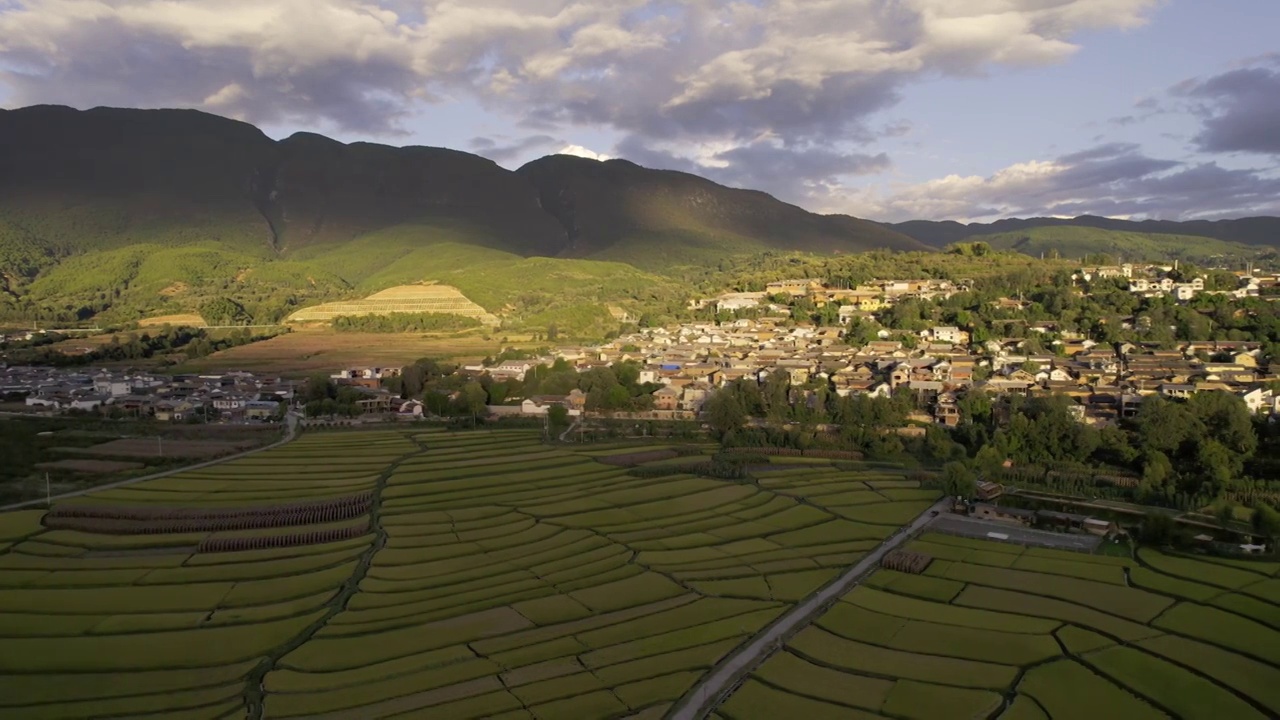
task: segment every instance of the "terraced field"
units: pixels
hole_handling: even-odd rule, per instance
[[[1100,718],[1267,718],[1280,716],[1280,564],[1183,558],[1143,549],[1137,559],[1096,556],[927,534],[906,547],[935,558],[921,576],[880,569],[766,661],[718,708],[716,716],[736,720],[787,717],[826,718],[1003,718],[1007,720],[1096,720]]]
[[[441,717],[566,718],[661,716],[711,665],[798,600],[825,583],[936,498],[891,469],[837,470],[828,463],[758,474],[759,481],[732,482],[677,475],[645,480],[605,461],[612,450],[598,445],[580,453],[541,445],[533,432],[388,432],[310,433],[284,447],[220,466],[102,492],[58,505],[46,520],[40,510],[0,516],[0,716],[35,718]]]
[[[290,315],[286,322],[309,322],[328,321],[340,316],[386,315],[392,313],[434,313],[455,315],[474,318],[487,325],[497,325],[497,318],[466,297],[456,288],[446,285],[426,284],[397,286],[379,292],[362,299],[327,303],[299,310]]]

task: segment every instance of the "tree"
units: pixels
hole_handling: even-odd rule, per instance
[[[210,325],[230,325],[247,324],[253,320],[242,305],[231,299],[224,297],[218,297],[202,305],[200,309],[200,316]]]
[[[736,395],[726,389],[719,389],[710,394],[703,405],[703,412],[707,422],[722,438],[742,428],[746,421],[746,413]]]
[[[1181,404],[1168,401],[1158,396],[1151,396],[1144,400],[1135,419],[1140,446],[1148,451],[1156,451],[1171,455],[1175,453],[1186,440],[1203,434],[1203,429],[1192,414]]]
[[[561,405],[556,404],[548,408],[547,416],[550,427],[554,429],[560,429],[568,427],[571,423],[570,422],[568,409]]]
[[[970,498],[976,494],[977,486],[977,477],[967,464],[957,461],[947,462],[943,467],[942,480],[944,494],[954,497]]]
[[[1240,464],[1239,458],[1233,455],[1230,450],[1220,443],[1214,440],[1207,440],[1199,444],[1196,460],[1199,472],[1205,483],[1209,485],[1208,494],[1215,495],[1229,487]]]
[[[462,388],[456,402],[460,414],[473,416],[485,413],[485,406],[488,395],[482,386],[477,381],[469,381]]]
[[[931,460],[944,462],[964,457],[965,453],[964,447],[953,441],[948,431],[940,427],[934,426],[927,427],[923,445],[926,454]]]
[[[1197,393],[1191,396],[1186,403],[1187,411],[1203,425],[1209,437],[1220,443],[1230,451],[1246,458],[1254,453],[1257,447],[1257,438],[1253,429],[1252,418],[1247,407],[1241,398],[1223,391]]]
[[[1215,518],[1223,529],[1228,529],[1235,518],[1235,505],[1227,499],[1217,505],[1214,512]]]
[[[337,388],[327,374],[321,372],[314,374],[308,378],[303,398],[305,402],[320,401],[327,399],[331,399],[337,396]]]
[[[1274,543],[1280,536],[1280,512],[1268,504],[1260,502],[1254,505],[1251,520],[1251,526],[1256,536],[1267,539]]]
[[[1140,537],[1143,542],[1158,546],[1166,546],[1172,544],[1176,536],[1176,530],[1173,518],[1167,514],[1153,509],[1148,511],[1145,515],[1140,528]]]

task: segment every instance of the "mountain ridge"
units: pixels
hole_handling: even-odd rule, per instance
[[[433,281],[456,286],[491,312],[524,315],[525,324],[565,315],[601,333],[609,321],[603,304],[683,306],[682,283],[732,259],[770,252],[857,253],[871,250],[930,251],[979,234],[1067,222],[1057,219],[1011,220],[985,225],[915,221],[893,225],[842,215],[819,215],[756,190],[731,188],[690,173],[645,168],[625,159],[601,161],[567,155],[544,156],[511,171],[480,155],[446,148],[340,141],[306,131],[276,140],[249,124],[196,110],[77,109],[50,105],[0,111],[0,318],[128,321],[149,315],[189,313],[231,298],[259,322],[273,322],[308,304],[361,296],[391,286]],[[1194,226],[1275,247],[1270,232],[1280,218],[1255,218]],[[1151,228],[1187,232],[1177,223],[1153,221]],[[1009,250],[1039,246],[1009,237]],[[1127,222],[1085,217],[1081,223],[1110,224]]]
[[[1041,217],[1023,218],[1007,218],[987,223],[962,223],[955,221],[912,220],[898,223],[882,223],[888,227],[938,249],[956,242],[978,239],[982,236],[1022,231],[1040,227],[1089,227],[1103,230],[1164,235],[1198,235],[1224,241],[1251,245],[1280,247],[1280,217],[1258,216],[1233,219],[1176,221],[1151,219],[1138,221],[1125,220],[1091,215],[1082,215],[1074,218]]]

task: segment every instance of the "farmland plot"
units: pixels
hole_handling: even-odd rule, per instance
[[[0,515],[0,658],[0,715],[19,717],[300,717],[346,713],[352,717],[610,717],[642,712],[656,717],[733,648],[851,564],[923,507],[933,495],[889,470],[841,472],[827,462],[765,482],[730,482],[683,475],[644,479],[583,452],[548,446],[529,430],[497,430],[463,433],[408,431],[309,433],[280,448],[241,460],[75,498],[44,513]],[[894,707],[933,702],[985,703],[986,693],[949,696],[948,689],[886,688]],[[1020,639],[1007,651],[1018,659],[1036,652],[1035,639]],[[900,648],[927,642],[905,636]],[[962,582],[934,580],[958,591]]]
[[[1263,718],[1280,716],[1280,633],[1275,626],[1280,607],[1258,594],[1274,568],[1268,564],[1185,558],[1144,550],[1135,558],[1107,557],[927,534],[907,547],[937,557],[923,576],[879,569],[766,661],[717,711],[729,720],[760,717],[764,707],[775,716],[869,717],[1050,719],[1120,717]]]

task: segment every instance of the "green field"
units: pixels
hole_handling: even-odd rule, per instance
[[[1134,559],[1089,555],[927,534],[907,546],[937,558],[922,576],[879,569],[768,660],[716,712],[732,720],[773,717],[1003,718],[1007,720],[1095,720],[1099,718],[1264,718],[1280,716],[1280,606],[1267,598],[1277,570],[1275,564],[1178,557],[1144,549]]]
[[[843,471],[821,462],[808,471],[745,484],[688,476],[638,478],[593,458],[591,445],[580,451],[543,445],[537,432],[500,430],[463,433],[388,430],[305,434],[292,443],[242,460],[68,500],[64,506],[230,509],[300,503],[374,493],[372,511],[358,517],[305,526],[117,536],[40,526],[40,512],[0,514],[0,599],[0,716],[31,718],[119,717],[282,718],[345,713],[352,717],[617,717],[641,712],[658,716],[730,650],[866,553],[934,497],[890,470]],[[262,537],[350,526],[368,529],[358,536],[330,543],[229,552],[198,551],[208,537]],[[894,707],[929,707],[931,703],[985,704],[988,693],[928,696],[899,692],[888,696]],[[1021,658],[1046,654],[1030,635],[1009,648]],[[961,584],[937,579],[943,589]]]

